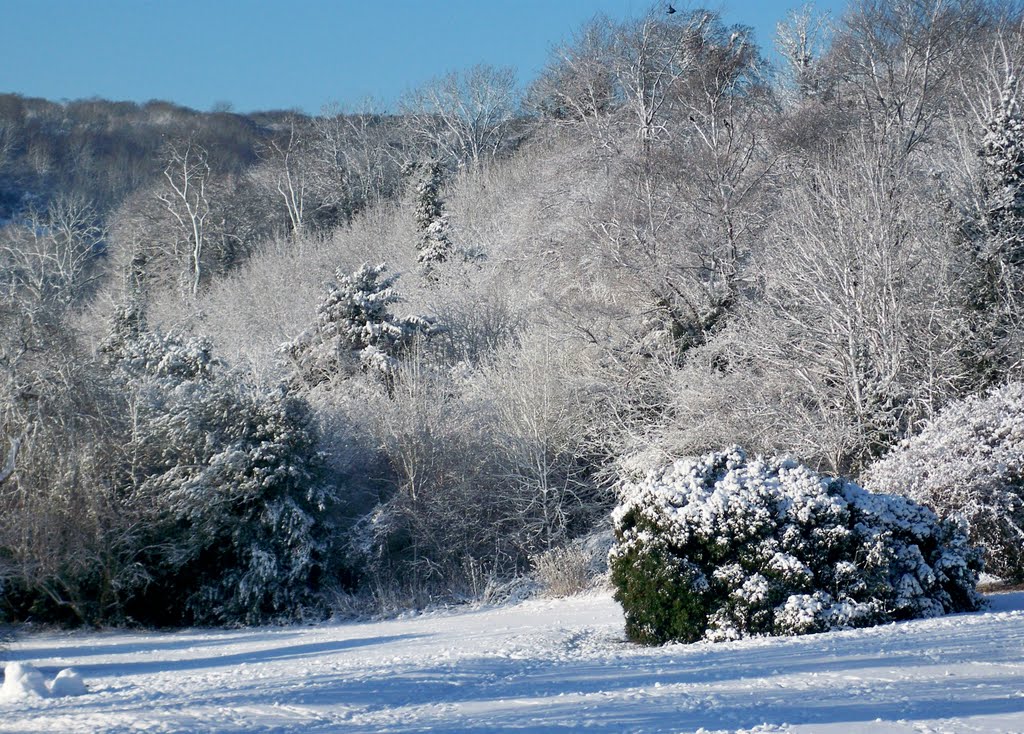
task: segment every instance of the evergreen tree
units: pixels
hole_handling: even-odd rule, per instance
[[[252,624],[295,618],[323,608],[319,590],[331,534],[330,517],[335,498],[325,478],[308,407],[284,389],[252,385],[213,359],[208,341],[154,333],[145,328],[144,314],[130,305],[120,308],[103,349],[114,372],[130,394],[135,424],[127,450],[131,465],[125,493],[147,512],[137,557],[152,582],[126,603],[128,615],[140,621],[168,624]]]
[[[425,274],[429,276],[435,266],[449,260],[455,250],[451,240],[449,224],[444,201],[439,195],[442,182],[442,168],[437,160],[429,160],[411,168],[420,174],[415,186],[415,219],[419,233],[417,260],[421,265]]]
[[[157,561],[159,581],[143,601],[142,608],[175,609],[175,621],[204,624],[254,624],[298,618],[322,607],[318,592],[329,536],[327,518],[334,499],[323,481],[308,406],[281,389],[267,390],[227,380],[214,383],[185,383],[148,416],[151,442],[176,458],[146,478],[139,491],[154,498],[160,517]]]
[[[985,254],[999,258],[1008,265],[1019,266],[1024,262],[1024,122],[1015,89],[1017,81],[1011,76],[1004,86],[999,103],[995,107],[983,139],[980,153],[984,166],[983,193],[985,204],[984,223],[990,238],[990,248]]]
[[[402,300],[393,287],[398,274],[387,275],[387,265],[381,263],[374,266],[365,264],[352,274],[336,271],[337,282],[329,285],[328,293],[317,310],[317,320],[314,326],[283,347],[282,351],[292,360],[301,383],[311,388],[338,375],[350,375],[360,369],[381,378],[388,384],[393,379],[397,358],[409,349],[416,336],[430,334],[434,325],[429,318],[412,315],[397,318],[390,311],[390,307]]]

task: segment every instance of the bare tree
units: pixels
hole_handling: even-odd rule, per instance
[[[508,67],[500,68],[487,65],[477,65],[463,72],[451,72],[410,92],[401,100],[400,109],[407,118],[411,134],[438,159],[477,166],[493,158],[509,141],[513,122],[518,106],[518,93],[514,70]]]
[[[566,540],[584,517],[595,511],[595,488],[586,475],[587,416],[586,396],[578,379],[571,378],[576,355],[560,348],[545,336],[530,335],[526,344],[512,348],[499,363],[485,372],[483,387],[493,405],[496,421],[491,430],[500,459],[496,471],[497,492],[503,496],[520,543],[534,551],[548,549]]]
[[[688,117],[687,98],[692,95],[695,81],[698,87],[711,81],[712,74],[721,75],[720,87],[727,76],[734,89],[758,63],[757,49],[749,40],[749,29],[738,27],[726,28],[716,14],[706,11],[683,12],[669,19],[656,9],[637,20],[619,24],[599,16],[568,44],[555,50],[552,61],[529,91],[529,107],[561,123],[582,124],[596,141],[610,152],[620,152],[620,134],[629,129],[643,152],[649,154],[655,142],[673,140],[675,131]]]
[[[705,29],[716,19],[712,14],[702,11],[684,14],[685,20],[667,21],[653,10],[639,21],[622,27],[615,37],[612,65],[622,96],[624,106],[633,118],[636,137],[643,151],[648,152],[655,141],[666,133],[670,108],[678,98],[677,87],[682,79],[693,73],[699,60],[699,53],[705,42]]]
[[[816,77],[816,67],[827,50],[827,40],[831,30],[828,15],[815,12],[813,5],[807,4],[796,10],[790,12],[785,20],[777,24],[776,47],[786,63],[784,83],[791,86],[790,94],[795,94],[802,98],[813,97],[819,90],[819,81]]]
[[[264,156],[265,164],[260,172],[269,179],[269,187],[273,189],[284,204],[294,238],[300,237],[305,229],[307,218],[309,175],[307,162],[304,158],[305,146],[295,118],[290,116],[287,123],[287,139],[282,141],[274,140],[269,143],[267,151]]]
[[[12,159],[15,146],[15,133],[14,126],[8,123],[0,123],[0,172],[4,169],[7,163]]]
[[[639,144],[614,161],[605,195],[597,199],[586,228],[592,232],[609,265],[627,274],[646,313],[643,340],[654,331],[671,334],[667,345],[678,358],[720,326],[743,284],[742,267],[765,223],[764,212],[778,156],[767,143],[775,103],[761,74],[760,56],[743,28],[725,26],[715,15],[699,12],[677,23],[649,15],[641,22],[618,30],[618,60],[613,66],[625,92],[624,107]]]
[[[212,208],[206,191],[211,172],[207,150],[190,139],[182,143],[168,145],[168,160],[163,172],[166,185],[156,196],[179,225],[178,241],[185,245],[188,255],[190,282],[189,289],[193,298],[197,295],[204,272],[204,251],[207,246],[208,235],[206,227]]]
[[[898,155],[914,152],[931,137],[935,125],[946,111],[961,68],[970,65],[977,50],[976,41],[993,30],[994,19],[991,5],[979,0],[956,2],[949,0],[861,0],[845,15],[836,30],[831,50],[824,62],[837,94],[858,107],[865,122],[878,138],[894,143],[891,150]]]
[[[322,128],[291,115],[286,122],[285,134],[270,141],[262,151],[263,163],[249,174],[258,185],[269,192],[283,204],[293,238],[299,239],[315,219],[345,206],[349,194],[344,172],[339,161],[321,143]]]
[[[0,436],[14,437],[0,473],[0,545],[4,550],[4,578],[56,611],[54,617],[94,622],[102,615],[94,613],[112,600],[108,592],[117,595],[114,566],[130,573],[129,567],[114,560],[125,549],[114,538],[132,522],[112,490],[122,465],[119,448],[124,437],[120,399],[64,320],[65,310],[54,301],[32,302],[24,291],[17,300],[0,297]]]
[[[965,283],[955,261],[952,238],[944,232],[941,212],[911,168],[891,169],[889,153],[861,140],[820,161],[786,192],[786,201],[770,229],[766,250],[758,265],[763,289],[736,330],[719,346],[718,365],[730,365],[725,375],[721,366],[704,378],[710,386],[723,380],[746,392],[741,411],[760,432],[760,449],[788,449],[843,474],[861,468],[970,383],[970,367],[961,350],[965,324],[959,310]],[[749,380],[742,389],[732,382],[742,374]]]
[[[614,52],[614,25],[608,17],[598,16],[587,24],[566,43],[555,48],[547,66],[529,88],[526,100],[527,107],[541,116],[546,123],[552,121],[561,126],[580,127],[585,130],[593,142],[608,152],[619,152],[619,144],[610,112],[618,106],[620,97],[611,62]]]
[[[80,300],[100,276],[98,264],[106,235],[98,214],[90,204],[74,196],[60,196],[53,201],[45,211],[30,210],[22,226],[9,226],[0,235],[0,262],[3,266],[3,273],[0,277],[0,286],[10,290],[11,298],[18,292],[33,302],[48,302],[65,307]]]
[[[312,142],[317,158],[337,172],[334,178],[347,192],[348,208],[353,211],[388,198],[400,188],[401,168],[407,157],[403,143],[396,134],[400,127],[391,116],[384,114],[382,104],[370,99],[354,110],[346,111],[335,106],[326,109],[312,121],[315,132]]]

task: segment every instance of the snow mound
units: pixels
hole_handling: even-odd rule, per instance
[[[37,697],[46,697],[50,695],[41,673],[32,665],[25,663],[10,663],[5,667],[4,676],[4,682],[0,691],[0,700],[9,701]]]
[[[34,698],[78,696],[87,693],[87,688],[80,674],[72,668],[67,668],[58,672],[51,684],[46,684],[42,673],[29,663],[10,663],[4,669],[4,684],[0,689],[0,701],[14,701]]]
[[[72,668],[67,668],[58,672],[53,681],[49,686],[50,695],[54,697],[79,696],[87,693],[87,688],[80,674]]]

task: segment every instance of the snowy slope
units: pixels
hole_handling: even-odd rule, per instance
[[[515,729],[530,732],[587,728],[609,731],[637,731],[880,732],[1024,732],[1024,593],[996,596],[989,612],[812,636],[644,649],[623,642],[621,610],[606,593],[563,600],[536,600],[505,608],[437,613],[383,622],[235,631],[195,631],[155,634],[39,634],[18,641],[7,658],[37,664],[49,680],[60,668],[75,666],[91,689],[84,696],[0,703],[0,732],[332,732],[491,731]]]

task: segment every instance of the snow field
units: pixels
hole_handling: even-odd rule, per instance
[[[30,635],[15,643],[7,659],[36,665],[46,678],[72,664],[89,686],[87,695],[72,698],[32,697],[0,703],[0,732],[264,732],[565,731],[583,728],[616,732],[792,732],[834,734],[842,732],[1024,732],[1024,593],[993,596],[993,607],[985,612],[816,635],[644,648],[624,642],[622,612],[607,592],[561,600],[533,600],[508,607],[436,612],[381,622],[225,631],[193,630],[169,633],[58,633]]]

